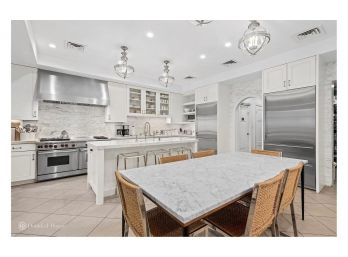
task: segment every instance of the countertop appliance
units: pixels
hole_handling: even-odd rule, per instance
[[[37,180],[40,181],[53,179],[58,178],[87,173],[87,146],[86,141],[74,141],[67,138],[42,138],[39,143],[37,143],[38,160],[37,167]]]
[[[197,130],[196,135],[198,140],[198,150],[214,149],[217,150],[217,102],[212,103],[200,104],[196,105],[196,116]]]
[[[273,93],[266,94],[264,100],[264,149],[269,150],[281,151],[284,157],[303,159],[308,160],[308,164],[305,165],[304,172],[304,179],[305,187],[311,189],[315,190],[316,184],[316,94],[315,87],[305,87],[307,88],[296,89]]]

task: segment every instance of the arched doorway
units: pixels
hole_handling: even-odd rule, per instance
[[[249,152],[253,148],[262,148],[262,102],[261,98],[255,97],[247,97],[240,102],[237,106],[236,111],[236,145],[236,151]]]

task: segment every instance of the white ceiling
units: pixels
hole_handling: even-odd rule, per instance
[[[256,62],[322,40],[336,36],[336,21],[260,21],[261,25],[265,27],[271,34],[271,42],[256,56],[250,56],[240,51],[237,47],[238,40],[246,29],[249,23],[248,21],[215,21],[204,27],[196,27],[189,21],[30,21],[29,32],[37,50],[37,66],[60,70],[69,71],[76,74],[85,74],[109,80],[119,80],[113,70],[113,66],[120,58],[120,45],[127,45],[129,49],[129,64],[135,66],[135,74],[127,80],[128,82],[162,87],[157,80],[163,69],[163,60],[168,59],[172,62],[170,66],[171,74],[177,79],[171,88],[179,90],[190,84],[198,84],[212,76]],[[300,41],[296,40],[295,35],[306,30],[320,25],[324,27],[326,34],[313,40]],[[63,46],[66,40],[87,45],[85,53],[75,52]],[[13,33],[13,37],[19,34],[19,39],[12,37],[12,43],[13,49],[18,49],[17,44],[23,44],[20,39],[21,31]],[[227,67],[220,64],[231,59],[235,60],[239,63]],[[150,39],[145,36],[148,31],[154,32],[154,37]],[[184,77],[190,75],[198,78],[193,80],[184,80]],[[223,45],[228,40],[233,44],[229,49]],[[57,46],[54,50],[48,46],[51,42]],[[198,57],[204,53],[207,57],[203,61]],[[17,29],[12,23],[12,31]]]

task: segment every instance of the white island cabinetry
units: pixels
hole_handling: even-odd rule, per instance
[[[115,194],[116,186],[115,176],[114,174],[116,170],[116,156],[121,153],[125,153],[138,152],[145,153],[152,150],[167,149],[184,146],[184,147],[188,147],[193,151],[197,151],[197,139],[193,137],[176,137],[164,138],[151,138],[135,140],[137,139],[114,140],[108,141],[96,141],[88,142],[88,153],[87,182],[88,184],[96,194],[96,204],[104,204],[104,196],[109,196]],[[127,162],[127,169],[136,167],[136,159],[134,162],[130,161]],[[154,165],[152,156],[148,160],[147,165]],[[123,162],[120,161],[120,169],[124,169]],[[140,165],[143,165],[143,160],[140,160]]]

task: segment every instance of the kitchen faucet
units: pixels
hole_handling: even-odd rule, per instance
[[[145,122],[144,127],[144,131],[145,139],[147,135],[150,136],[151,136],[151,126],[149,122]]]

